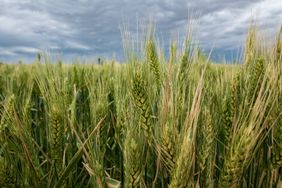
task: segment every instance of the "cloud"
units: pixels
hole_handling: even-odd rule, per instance
[[[182,39],[185,33],[187,21],[191,14],[198,18],[195,27],[195,37],[204,49],[208,50],[214,47],[216,52],[223,55],[227,51],[237,51],[242,45],[249,25],[252,17],[257,18],[260,29],[268,33],[273,36],[281,25],[282,15],[282,1],[278,0],[247,1],[243,0],[232,1],[226,0],[193,0],[189,1],[185,0],[150,0],[146,1],[140,0],[122,0],[118,1],[102,0],[62,0],[58,1],[52,0],[44,0],[40,1],[30,0],[1,0],[0,15],[0,58],[9,61],[16,61],[19,59],[29,59],[35,56],[36,51],[41,50],[47,50],[55,54],[60,54],[62,58],[106,56],[110,58],[114,53],[118,59],[123,60],[123,50],[121,29],[123,25],[126,25],[130,32],[137,38],[137,24],[141,31],[151,17],[155,20],[157,33],[159,36],[162,44],[167,47],[172,36],[178,36]],[[142,35],[138,33],[139,37]]]

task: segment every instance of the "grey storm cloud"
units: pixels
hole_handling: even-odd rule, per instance
[[[123,59],[122,28],[125,27],[136,36],[138,22],[153,19],[156,26],[157,34],[165,47],[169,45],[171,36],[176,35],[180,37],[184,36],[189,18],[196,18],[195,31],[195,36],[203,48],[207,50],[214,48],[214,53],[223,54],[228,51],[238,50],[243,44],[248,27],[252,18],[257,19],[259,28],[272,36],[277,32],[282,23],[282,0],[249,1],[243,0],[232,1],[228,0],[146,0],[121,0],[117,1],[109,0],[43,0],[39,1],[31,0],[0,0],[0,60],[15,61],[19,59],[29,59],[34,57],[36,52],[43,50],[47,50],[52,54],[58,54],[63,58],[88,57],[96,57],[101,56],[110,58],[115,54],[118,59]]]

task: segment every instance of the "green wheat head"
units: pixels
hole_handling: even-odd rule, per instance
[[[277,110],[275,114],[277,118],[275,125],[274,123],[273,132],[273,144],[271,152],[272,164],[274,168],[281,167],[282,167],[282,92],[280,91],[277,102]]]
[[[246,132],[241,134],[243,135],[234,142],[234,147],[231,148],[226,155],[226,157],[224,160],[224,165],[219,177],[219,183],[218,181],[219,188],[226,188],[236,186],[241,181],[241,177],[247,161],[248,161],[251,155],[251,151],[249,149],[249,145],[251,142],[253,137],[250,135],[250,131],[245,130],[247,131]]]
[[[50,138],[49,142],[51,151],[50,150],[51,155],[51,159],[54,160],[59,171],[62,167],[63,151],[64,131],[64,123],[62,113],[57,109],[59,108],[53,107],[50,114],[50,125],[49,123]]]
[[[212,117],[209,110],[205,109],[203,112],[203,116],[202,125],[198,128],[200,128],[198,131],[199,137],[198,139],[200,140],[198,145],[197,148],[199,148],[197,159],[198,170],[200,174],[200,182],[201,187],[210,187],[212,186],[214,167],[214,157],[215,151],[214,153],[215,145],[215,126],[212,121]]]
[[[282,132],[282,117],[279,117],[279,118],[276,124],[275,123],[273,141],[274,142],[272,148],[272,166],[273,164],[274,168],[281,167],[282,165]]]
[[[252,63],[252,60],[253,62],[255,55],[256,57],[256,36],[257,38],[256,27],[253,25],[252,25],[249,30],[246,41],[245,45],[244,58],[244,62],[247,66]]]
[[[176,104],[179,111],[183,111],[183,113],[185,113],[185,108],[184,104],[186,101],[187,97],[187,93],[188,87],[189,87],[187,83],[188,81],[188,77],[190,76],[190,72],[189,71],[191,67],[192,59],[191,51],[190,47],[191,39],[189,35],[190,34],[188,34],[185,41],[183,50],[182,51],[179,64],[177,66],[178,69],[177,74],[177,79],[176,77],[177,83],[177,100]],[[183,115],[183,114],[179,113],[179,117],[177,118],[181,119]]]
[[[10,125],[12,125],[10,120],[13,118],[13,113],[15,101],[15,96],[12,94],[11,96],[7,98],[4,105],[4,109],[3,113],[1,117],[0,126],[0,137],[1,135],[0,142],[3,138],[4,140],[4,136],[3,135],[6,129],[8,129],[10,131],[14,131],[13,127]]]
[[[261,86],[264,72],[265,72],[265,60],[262,58],[257,58],[251,66],[250,73],[249,88],[248,93],[249,91],[249,99],[250,101],[254,100],[257,96]]]
[[[234,112],[234,106],[232,105],[232,101],[226,98],[224,99],[223,112],[223,121],[222,128],[223,138],[222,140],[226,147],[228,147],[230,142],[230,137],[232,129],[233,118]]]
[[[222,129],[223,137],[223,141],[226,147],[227,146],[228,148],[228,143],[229,145],[231,139],[230,135],[232,130],[233,119],[234,117],[240,101],[239,102],[240,98],[240,71],[233,79],[231,83],[231,85],[230,98],[226,97],[224,98],[223,103],[222,111],[223,117],[222,121],[223,121]]]
[[[125,187],[135,188],[139,186],[142,173],[142,163],[144,163],[144,161],[142,161],[142,154],[143,150],[142,147],[142,143],[140,143],[140,140],[137,140],[138,136],[134,135],[133,135],[134,130],[133,132],[129,131],[127,134],[124,147],[124,152],[125,180]]]
[[[181,145],[180,152],[177,158],[174,170],[172,174],[172,179],[169,186],[170,188],[181,187],[187,187],[192,186],[188,183],[190,183],[190,179],[191,161],[193,156],[192,141],[189,135],[186,135],[184,139],[182,144]]]
[[[176,161],[176,149],[175,147],[177,142],[175,138],[175,131],[171,129],[174,129],[174,127],[170,126],[167,124],[166,124],[163,129],[164,129],[161,134],[161,145],[162,159],[164,163],[166,168],[171,175],[173,169],[174,169]]]
[[[149,62],[151,71],[152,71],[155,77],[156,81],[158,87],[161,87],[161,76],[160,63],[158,57],[157,51],[156,50],[156,46],[154,41],[151,37],[147,42],[146,48],[147,62]]]
[[[140,74],[138,73],[136,73],[133,79],[132,84],[132,94],[134,101],[135,105],[140,109],[141,113],[141,127],[143,130],[144,134],[146,138],[151,139],[152,137],[152,122],[151,118],[152,114],[150,104],[149,106],[148,96],[147,92],[145,88],[145,83]]]
[[[274,59],[275,63],[279,64],[280,62],[281,64],[282,58],[282,25],[276,39],[276,43],[274,49]]]
[[[233,116],[236,115],[238,109],[241,101],[240,95],[241,93],[240,94],[241,86],[241,71],[239,71],[235,76],[232,81],[230,99],[231,97],[231,102],[230,102],[233,114]]]
[[[207,160],[212,154],[215,135],[214,126],[212,123],[212,118],[210,113],[206,110],[205,112],[204,110],[204,121],[202,127],[200,131],[201,131],[202,140],[199,153],[198,162],[200,172],[204,171],[206,167]]]

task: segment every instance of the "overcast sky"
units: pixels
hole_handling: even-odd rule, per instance
[[[219,55],[224,55],[229,56],[231,51],[234,54],[243,44],[248,27],[252,18],[256,19],[261,30],[268,34],[271,38],[279,29],[282,23],[282,0],[186,0],[87,0],[0,0],[0,60],[17,62],[18,59],[30,60],[35,57],[36,52],[43,50],[55,55],[63,59],[107,57],[110,58],[114,56],[120,60],[123,60],[123,50],[121,28],[127,27],[135,38],[137,34],[137,26],[142,27],[140,22],[144,23],[151,18],[155,21],[157,34],[161,43],[167,48],[172,37],[176,37],[183,38],[186,28],[188,18],[192,16],[197,18],[196,31],[194,36],[199,40],[201,47],[207,51],[214,47],[214,56]]]

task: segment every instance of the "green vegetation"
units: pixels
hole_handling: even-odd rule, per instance
[[[152,34],[144,43],[144,57],[135,56],[131,53],[127,63],[121,64],[105,61],[99,65],[51,63],[47,57],[42,57],[38,52],[35,64],[0,64],[0,187],[66,187],[107,187],[111,188],[126,187],[168,187],[172,188],[185,187],[249,187],[280,187],[282,179],[282,29],[272,47],[263,46],[255,28],[251,27],[247,37],[243,64],[213,64],[201,52],[197,46],[192,46],[191,33],[186,36],[183,49],[178,49],[175,41],[171,42],[170,57],[166,61]]]

